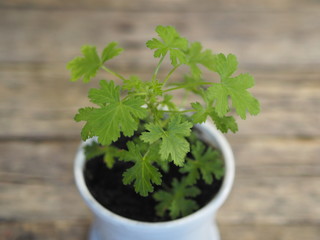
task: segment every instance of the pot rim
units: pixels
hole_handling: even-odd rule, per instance
[[[205,218],[209,211],[212,217],[225,201],[231,190],[234,181],[235,171],[235,166],[233,153],[228,142],[224,136],[214,125],[207,121],[202,124],[196,124],[201,129],[205,129],[210,134],[205,133],[215,141],[214,145],[221,151],[225,164],[225,173],[221,187],[219,191],[211,201],[195,212],[187,216],[173,220],[161,222],[145,222],[127,218],[119,215],[109,210],[96,201],[89,191],[84,180],[83,171],[85,160],[83,146],[95,140],[93,138],[81,143],[75,158],[74,171],[75,182],[82,197],[93,212],[102,218],[112,218],[113,221],[119,224],[134,225],[139,225],[142,227],[154,228],[173,227],[180,225],[186,224],[192,221],[197,221],[195,220]]]

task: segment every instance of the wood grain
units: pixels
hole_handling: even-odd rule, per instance
[[[272,239],[277,240],[296,240],[303,239],[314,240],[318,240],[320,234],[320,230],[319,225],[306,223],[304,224],[288,224],[284,225],[252,224],[220,224],[219,226],[221,230],[221,238],[224,240],[232,240],[236,239],[241,240],[256,240],[257,238],[260,240],[268,240]]]
[[[0,240],[57,240],[63,240],[67,239],[70,240],[83,240],[87,239],[87,234],[89,230],[89,225],[90,221],[88,220],[73,221],[63,220],[59,220],[51,222],[37,221],[4,222],[0,224]]]
[[[173,13],[167,12],[163,13],[155,12],[122,12],[78,11],[52,11],[48,12],[39,10],[0,10],[0,62],[66,62],[75,56],[79,55],[79,50],[82,45],[89,44],[97,45],[100,49],[110,41],[119,41],[127,50],[123,58],[115,59],[115,63],[130,67],[143,69],[154,65],[152,58],[152,53],[144,48],[144,43],[155,36],[154,31],[155,26],[160,24],[176,26],[182,35],[193,41],[201,41],[206,47],[218,52],[233,53],[239,56],[240,61],[243,66],[252,65],[258,67],[264,67],[271,66],[281,68],[288,66],[318,66],[320,62],[320,50],[318,46],[320,37],[320,23],[319,19],[320,10],[316,10],[309,13],[288,11],[284,12],[259,12],[255,11],[243,12],[228,12],[204,13],[200,14],[192,12]],[[124,22],[128,25],[123,27]]]
[[[183,1],[179,0],[164,1],[148,0],[127,1],[125,0],[106,0],[104,1],[100,0],[82,1],[72,0],[68,1],[56,0],[44,0],[40,1],[36,0],[2,0],[0,3],[0,7],[30,9],[82,9],[101,10],[101,9],[109,11],[115,10],[128,11],[179,11],[201,11],[234,10],[241,10],[245,11],[250,10],[289,10],[301,10],[301,8],[311,10],[315,7],[319,6],[319,2],[314,0],[307,0],[302,2],[297,0],[263,0],[259,1],[249,0],[231,0],[227,1],[219,0],[210,1],[202,0],[198,1],[188,0]]]

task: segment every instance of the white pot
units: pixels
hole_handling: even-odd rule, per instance
[[[206,205],[194,213],[185,217],[175,220],[164,222],[152,223],[146,222],[142,222],[125,218],[114,213],[105,208],[95,200],[89,191],[85,183],[83,172],[85,164],[85,159],[83,146],[89,142],[82,143],[76,155],[74,170],[76,184],[82,196],[86,203],[95,215],[95,220],[90,232],[89,239],[92,240],[220,240],[220,235],[215,220],[215,216],[218,210],[224,202],[229,194],[234,180],[234,174],[235,170],[233,154],[229,144],[223,135],[210,123],[198,125],[203,139],[217,147],[222,153],[225,164],[225,173],[222,185],[216,196]]]

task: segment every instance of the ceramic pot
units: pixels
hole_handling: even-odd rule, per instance
[[[221,151],[225,164],[225,175],[220,189],[216,196],[206,205],[194,213],[185,217],[171,221],[154,223],[142,222],[126,218],[118,215],[105,208],[96,201],[89,191],[85,183],[83,172],[85,164],[85,157],[83,147],[95,139],[91,139],[81,144],[75,158],[74,172],[76,184],[80,193],[84,200],[95,216],[95,220],[92,225],[89,237],[90,240],[220,240],[219,232],[215,221],[215,217],[218,210],[225,201],[230,192],[234,179],[234,175],[235,169],[233,153],[229,144],[223,135],[210,123],[199,124],[200,137],[208,143],[213,145]]]

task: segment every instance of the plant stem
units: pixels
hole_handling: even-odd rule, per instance
[[[167,92],[173,91],[179,89],[185,88],[187,86],[185,85],[180,85],[182,86],[178,86],[173,88],[167,89],[163,91],[164,93]],[[213,83],[211,82],[200,82],[198,83],[193,84],[195,85],[208,85]]]
[[[161,65],[166,55],[167,54],[163,55],[158,63],[153,75],[152,80],[154,81],[155,80]]]
[[[126,80],[123,76],[111,70],[104,66],[100,67],[106,71],[106,72],[110,73],[115,76],[119,78],[124,81],[125,80]]]
[[[164,80],[163,85],[164,86],[165,86],[170,77],[176,69],[180,66],[182,65],[180,64],[181,65],[176,65],[168,74]]]

